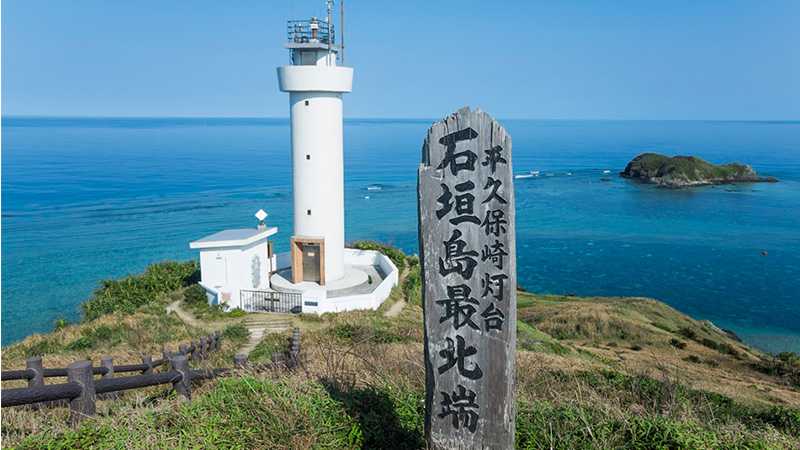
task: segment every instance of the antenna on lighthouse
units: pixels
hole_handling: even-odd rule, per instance
[[[332,52],[333,31],[332,20],[333,0],[326,0],[327,12],[328,39],[328,64],[330,64],[330,60]]]
[[[345,63],[344,54],[345,56],[344,47],[344,0],[340,0],[340,31],[339,29],[340,37],[340,51],[339,53],[342,65],[346,64]]]

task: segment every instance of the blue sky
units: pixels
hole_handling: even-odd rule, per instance
[[[355,66],[354,92],[346,97],[345,110],[347,117],[440,117],[463,105],[479,106],[500,118],[627,119],[800,119],[800,1],[507,1],[409,1],[347,0],[347,65]],[[275,67],[289,61],[284,48],[285,20],[323,14],[323,0],[217,1],[69,1],[5,0],[2,4],[2,115],[135,116],[287,116],[288,99],[277,90]]]

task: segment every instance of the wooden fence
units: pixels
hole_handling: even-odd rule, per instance
[[[188,402],[191,398],[191,381],[212,378],[230,372],[231,368],[196,370],[189,367],[189,360],[201,360],[206,358],[209,352],[220,349],[221,335],[216,332],[191,343],[180,345],[178,352],[162,351],[162,358],[154,361],[150,356],[143,356],[141,364],[114,365],[111,357],[102,357],[100,366],[93,367],[91,361],[85,360],[75,362],[64,368],[44,368],[41,356],[27,358],[26,369],[2,371],[0,378],[4,381],[15,380],[28,380],[28,387],[3,389],[1,395],[1,407],[26,405],[45,406],[59,406],[68,404],[70,409],[70,421],[73,425],[95,414],[97,397],[113,399],[117,392],[153,386],[170,384],[181,399]],[[273,364],[280,363],[289,368],[295,367],[299,361],[300,331],[295,327],[286,352],[282,355],[273,355]],[[246,356],[239,354],[234,357],[235,368],[259,368],[248,364]],[[46,385],[43,380],[48,377],[67,377],[67,383]],[[141,372],[137,375],[120,377],[113,375],[127,372]],[[153,369],[167,365],[169,369],[154,374]],[[100,379],[95,380],[94,375],[102,375]]]

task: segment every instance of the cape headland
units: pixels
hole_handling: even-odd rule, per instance
[[[669,188],[679,188],[745,182],[778,182],[777,178],[760,176],[750,165],[735,163],[716,165],[694,156],[675,156],[671,157],[655,153],[641,153],[628,163],[619,176],[643,182]]]
[[[141,274],[103,282],[83,307],[84,317],[80,323],[57,322],[54,332],[34,335],[3,348],[3,370],[24,369],[28,357],[40,355],[46,368],[63,367],[79,358],[97,362],[105,355],[113,355],[115,364],[137,364],[141,353],[155,355],[213,331],[222,331],[221,346],[202,361],[191,361],[193,368],[230,368],[233,355],[253,340],[247,367],[194,385],[190,403],[181,401],[166,387],[150,387],[97,398],[97,414],[73,428],[66,427],[68,409],[58,404],[38,408],[6,407],[2,408],[3,448],[191,448],[202,442],[205,447],[280,448],[425,448],[424,427],[423,309],[419,259],[377,242],[356,242],[353,248],[378,249],[391,258],[402,274],[400,283],[379,309],[322,314],[245,314],[240,310],[226,311],[209,303],[197,280],[195,261],[156,263]],[[593,297],[536,294],[518,291],[516,411],[517,448],[668,448],[681,449],[752,448],[797,449],[800,444],[800,357],[793,353],[770,355],[747,345],[710,322],[696,320],[661,302],[649,298]],[[301,370],[286,371],[266,368],[274,354],[284,348],[294,326],[302,330]],[[287,322],[284,330],[250,334],[256,324]],[[2,381],[3,389],[26,387],[26,380]],[[64,383],[64,378],[49,377],[45,384]]]

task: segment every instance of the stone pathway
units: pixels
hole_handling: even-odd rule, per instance
[[[202,329],[207,330],[210,328],[208,324],[199,320],[192,314],[188,312],[181,307],[181,301],[179,300],[168,305],[166,308],[167,315],[168,313],[175,312],[182,321],[187,324],[193,327]]]
[[[250,333],[250,337],[248,341],[237,353],[247,355],[254,349],[263,338],[265,334],[282,332],[292,327],[292,321],[290,316],[281,314],[265,314],[251,313],[242,322],[247,328]]]
[[[253,313],[248,315],[243,319],[242,323],[248,329],[250,336],[247,343],[242,346],[237,353],[241,353],[248,355],[258,344],[266,333],[281,332],[286,330],[292,327],[292,321],[290,316],[282,314],[263,314]],[[191,312],[185,310],[181,305],[181,301],[175,301],[166,307],[167,314],[173,312],[185,323],[193,327],[206,331],[213,331],[220,330],[236,321],[229,320],[209,323],[196,318]]]
[[[383,315],[388,318],[392,318],[398,316],[402,311],[406,304],[405,300],[400,299],[391,306]]]
[[[384,314],[385,317],[390,318],[397,317],[402,311],[406,305],[405,296],[393,304]],[[409,270],[408,267],[404,267],[400,274],[398,278],[398,285],[401,286],[407,275]]]

